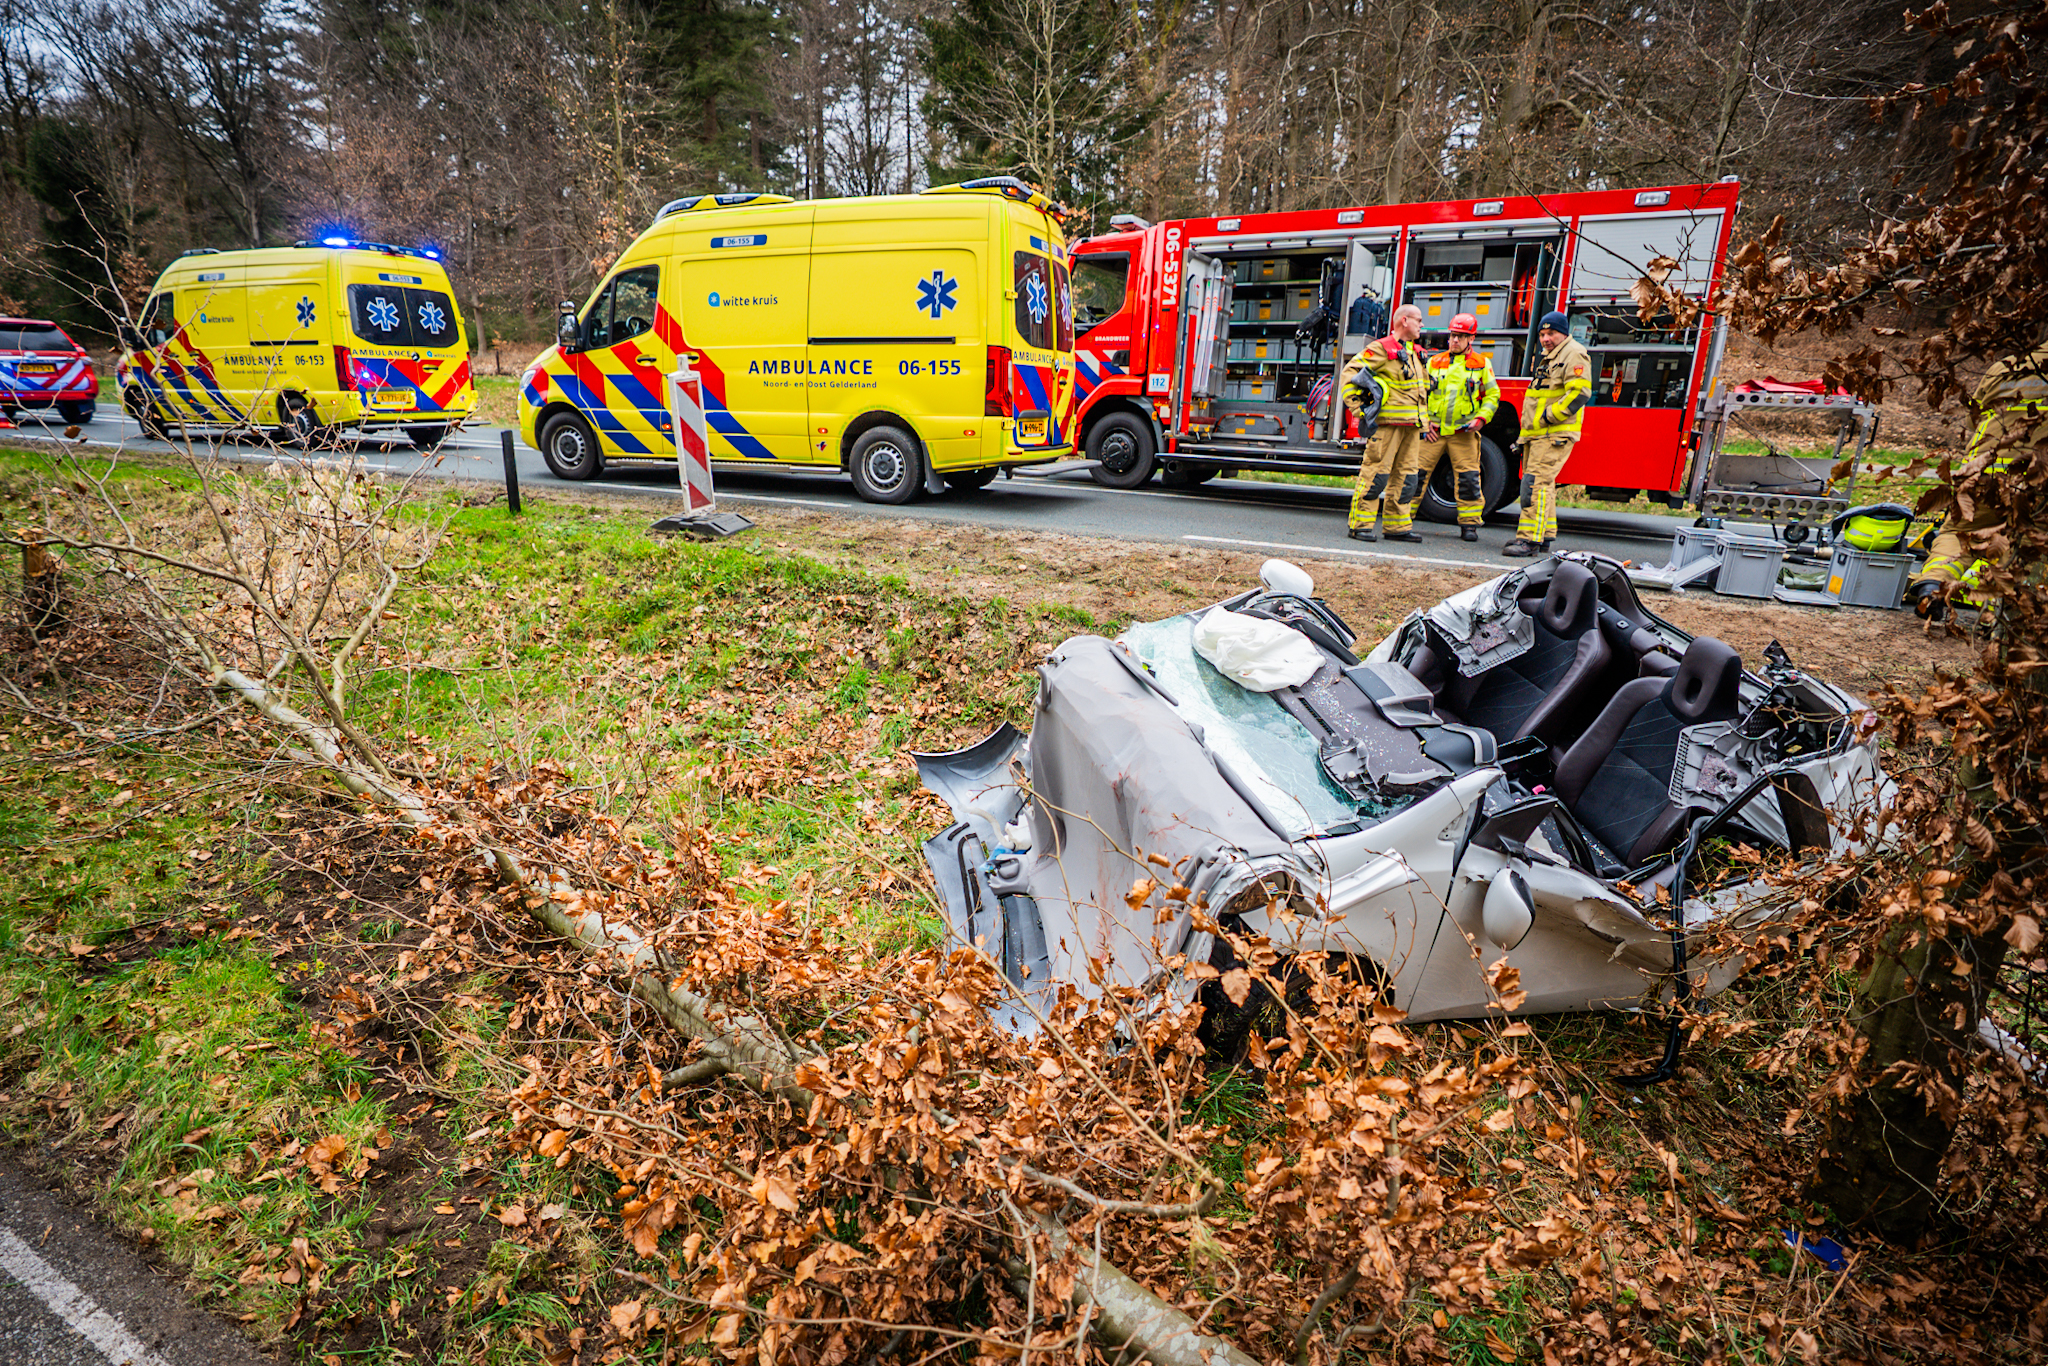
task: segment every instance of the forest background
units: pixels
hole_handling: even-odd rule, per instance
[[[1783,249],[1797,260],[1828,260],[1944,167],[1952,144],[1940,110],[1873,116],[1870,96],[1952,75],[1952,54],[1907,30],[1886,0],[1356,0],[525,0],[174,0],[146,7],[81,0],[0,0],[0,310],[21,309],[104,334],[108,300],[88,296],[111,272],[131,308],[167,260],[187,248],[282,244],[335,231],[444,251],[479,348],[544,335],[558,299],[581,298],[665,201],[689,193],[755,188],[803,197],[901,192],[993,172],[1021,174],[1076,208],[1071,235],[1102,229],[1113,211],[1168,217],[1741,178],[1752,231],[1784,215]]]

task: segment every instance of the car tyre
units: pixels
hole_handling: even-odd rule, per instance
[[[602,451],[594,434],[581,416],[563,411],[548,419],[540,433],[541,452],[549,468],[556,476],[565,480],[588,480],[602,474],[604,467]]]
[[[1430,522],[1449,525],[1457,522],[1455,475],[1447,452],[1440,456],[1426,483],[1416,509],[1417,515]],[[1491,438],[1482,435],[1480,446],[1483,509],[1489,513],[1516,497],[1510,478],[1507,457]]]
[[[848,468],[857,493],[865,501],[888,505],[902,505],[916,498],[923,485],[923,456],[916,440],[909,432],[892,425],[880,425],[868,429],[855,441],[849,454]]]
[[[987,467],[978,469],[949,471],[941,471],[941,477],[950,489],[957,492],[968,493],[978,491],[988,486],[1000,472],[1000,467]]]
[[[90,400],[75,402],[60,402],[57,406],[62,419],[68,424],[81,425],[92,421],[96,413],[96,403]]]
[[[168,427],[159,408],[141,388],[131,388],[123,394],[123,405],[129,415],[140,427],[144,436],[152,440],[167,441],[171,438]]]
[[[1160,481],[1164,487],[1172,489],[1193,489],[1216,477],[1219,471],[1213,466],[1183,466],[1177,468],[1169,467],[1161,470]]]
[[[1099,464],[1089,472],[1092,480],[1101,486],[1116,489],[1136,488],[1150,480],[1156,466],[1153,435],[1148,423],[1130,413],[1112,413],[1091,428],[1085,444],[1086,455]]]
[[[447,424],[432,424],[405,428],[405,432],[412,445],[421,450],[433,450],[448,437],[450,429]]]

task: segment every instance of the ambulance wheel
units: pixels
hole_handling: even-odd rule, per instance
[[[999,466],[978,469],[941,472],[941,477],[950,489],[959,492],[973,492],[987,487],[1000,472]]]
[[[917,496],[923,485],[923,460],[915,438],[900,428],[884,425],[868,429],[854,443],[849,456],[849,471],[857,493],[865,501],[893,505],[905,504]]]
[[[542,431],[540,443],[543,457],[552,472],[566,480],[586,480],[603,473],[604,463],[601,448],[586,422],[580,416],[570,413],[558,413],[547,421]]]
[[[75,402],[60,402],[57,406],[62,419],[69,424],[84,424],[92,421],[96,412],[96,404],[91,400]]]
[[[1455,524],[1457,520],[1455,476],[1449,456],[1446,452],[1440,457],[1425,486],[1416,510],[1422,519],[1441,524]],[[1491,439],[1482,436],[1480,447],[1480,466],[1483,507],[1489,513],[1511,498],[1507,458]]]
[[[1099,486],[1117,489],[1136,488],[1151,479],[1156,463],[1153,447],[1153,437],[1148,424],[1130,413],[1113,413],[1095,425],[1088,435],[1085,446],[1087,456],[1100,463],[1088,473]]]
[[[445,424],[405,427],[405,432],[412,445],[421,450],[432,450],[447,438],[450,428]]]
[[[130,389],[123,394],[123,405],[131,418],[139,425],[144,436],[156,440],[169,440],[169,432],[160,411],[141,389]]]

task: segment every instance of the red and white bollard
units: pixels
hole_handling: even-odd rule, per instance
[[[655,532],[678,533],[702,539],[722,538],[752,527],[753,523],[739,514],[717,512],[709,446],[709,433],[701,378],[692,365],[693,354],[679,354],[676,369],[667,376],[667,397],[684,501],[683,510],[654,524]]]

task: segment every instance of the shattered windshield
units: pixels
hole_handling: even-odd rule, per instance
[[[1120,638],[1153,672],[1165,689],[1178,701],[1183,718],[1199,726],[1208,748],[1255,789],[1257,797],[1284,827],[1279,833],[1293,841],[1357,821],[1360,809],[1323,774],[1316,740],[1268,694],[1251,692],[1230,681],[1199,655],[1192,642],[1195,619],[1182,615],[1162,622],[1133,624]]]

